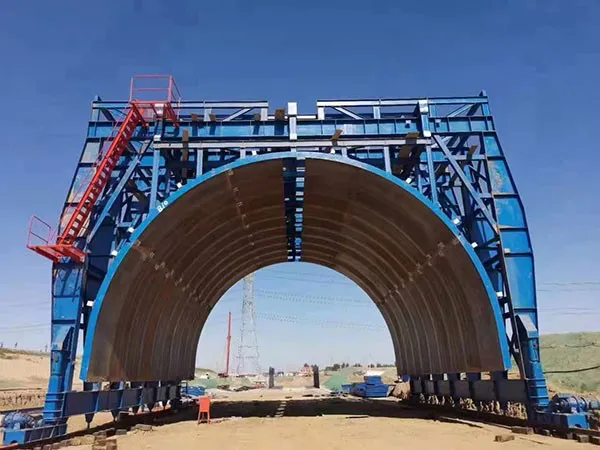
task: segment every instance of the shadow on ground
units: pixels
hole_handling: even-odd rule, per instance
[[[211,419],[217,419],[234,417],[247,418],[303,417],[315,417],[332,415],[344,416],[348,419],[358,419],[370,417],[382,417],[404,419],[417,419],[443,421],[476,427],[480,425],[453,418],[441,416],[433,412],[410,407],[393,400],[372,400],[349,398],[323,398],[317,399],[256,400],[252,401],[244,401],[240,400],[232,401],[221,400],[211,403]],[[184,421],[196,421],[199,409],[195,407],[183,411],[163,422]]]

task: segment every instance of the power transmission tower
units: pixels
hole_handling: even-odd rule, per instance
[[[260,373],[259,352],[256,330],[256,318],[254,288],[254,282],[255,276],[254,273],[247,276],[243,279],[243,297],[241,327],[239,341],[237,363],[237,374],[250,373]]]

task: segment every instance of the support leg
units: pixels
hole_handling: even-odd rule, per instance
[[[55,264],[55,275],[53,283],[51,347],[51,365],[50,376],[43,415],[45,425],[56,426],[55,435],[60,435],[66,433],[66,418],[64,418],[64,393],[71,390],[73,378],[82,309],[83,266],[78,264],[70,262]]]

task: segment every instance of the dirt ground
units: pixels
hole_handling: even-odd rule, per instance
[[[150,431],[130,431],[127,435],[116,437],[119,450],[162,450],[166,448],[181,450],[195,450],[199,448],[210,450],[295,450],[303,448],[341,450],[363,450],[370,448],[379,450],[405,448],[415,449],[474,450],[501,448],[506,449],[567,449],[584,448],[580,443],[535,435],[514,435],[506,428],[462,420],[441,417],[403,407],[395,402],[321,398],[289,399],[263,399],[258,400],[214,401],[212,408],[214,423],[197,425],[192,411],[180,421],[173,423],[156,423]],[[514,436],[515,440],[504,443],[494,442],[495,435],[508,434]],[[91,446],[68,447],[72,450],[88,450]]]
[[[155,449],[176,448],[180,450],[193,449],[264,450],[272,449],[283,450],[295,450],[303,448],[321,449],[362,450],[368,447],[379,449],[396,449],[400,448],[460,450],[495,448],[501,445],[507,449],[531,449],[538,448],[559,449],[580,448],[581,444],[540,437],[517,437],[515,441],[501,444],[494,442],[494,436],[505,431],[491,427],[478,428],[460,424],[434,423],[416,419],[403,421],[399,423],[397,419],[381,418],[350,419],[342,416],[311,418],[287,418],[273,419],[251,418],[199,426],[189,422],[168,425],[149,432],[141,432],[117,438],[119,449]]]
[[[48,380],[50,373],[50,358],[48,353],[39,353],[22,351],[9,351],[4,349],[0,356],[0,389],[21,388],[47,388]],[[79,377],[79,359],[76,365],[73,383],[73,389],[82,389],[82,383]]]
[[[210,450],[295,450],[303,448],[353,450],[372,448],[378,450],[405,448],[415,449],[474,450],[501,448],[506,449],[566,449],[585,448],[579,443],[544,436],[511,434],[508,428],[471,421],[462,420],[404,406],[393,400],[366,400],[351,398],[332,398],[317,390],[283,389],[278,392],[252,391],[233,393],[229,398],[213,400],[211,409],[212,423],[196,425],[197,410],[190,409],[176,416],[170,416],[154,421],[151,431],[129,431],[127,435],[116,437],[119,450],[162,450],[166,448],[181,450],[203,449]],[[516,439],[505,443],[494,442],[495,435],[511,435]],[[95,422],[99,423],[110,420],[110,415],[97,415]],[[66,448],[72,450],[90,450],[91,444]],[[81,427],[83,423],[73,419],[70,423],[71,430]]]

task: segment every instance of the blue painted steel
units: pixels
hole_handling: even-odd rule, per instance
[[[71,389],[75,363],[83,301],[82,295],[84,291],[83,282],[84,270],[78,263],[67,262],[54,265],[52,313],[51,346],[51,364],[50,375],[43,416],[45,424],[55,427],[63,434],[66,430],[66,421],[63,417],[62,413],[64,406],[65,393]]]
[[[77,392],[65,392],[62,396],[62,407],[57,413],[61,420],[52,423],[44,419],[44,424],[35,428],[19,427],[5,430],[3,444],[8,445],[14,443],[22,444],[58,436],[65,434],[66,419],[71,416],[78,415],[85,415],[91,421],[94,413],[102,411],[126,411],[130,408],[138,409],[148,404],[151,410],[153,405],[161,401],[164,405],[169,401],[174,401],[180,398],[180,386],[176,384],[168,384],[160,386],[123,388],[110,390],[101,390]],[[26,421],[25,425],[31,426],[31,421]]]
[[[566,428],[589,428],[590,424],[591,412],[600,410],[600,400],[596,399],[591,399],[575,396],[571,394],[559,393],[554,396],[550,402],[548,410],[541,412],[536,412],[534,417],[539,422],[550,425]]]
[[[344,137],[387,136],[405,136],[411,133],[420,133],[420,127],[417,122],[418,117],[403,119],[375,119],[363,120],[358,123],[353,119],[343,118],[325,121],[303,120],[298,117],[297,127],[298,140],[311,138],[330,137],[334,135],[337,130],[341,130]],[[187,131],[191,141],[198,140],[214,140],[258,138],[276,140],[283,139],[290,140],[289,127],[285,122],[266,122],[256,123],[250,120],[245,123],[233,122],[225,122],[196,125],[183,121],[178,128],[171,126],[166,126],[163,141],[181,141],[183,133]],[[427,123],[432,132],[442,134],[455,133],[494,132],[493,125],[488,117],[475,117],[471,118],[455,117],[456,118],[430,119]],[[109,136],[112,130],[112,122],[98,122],[91,131],[91,138],[105,138]]]
[[[258,158],[285,158],[292,174],[286,180],[286,215],[288,222],[288,251],[290,260],[302,259],[302,158],[332,158],[370,170],[404,188],[411,186],[411,193],[424,202],[453,230],[469,253],[486,284],[498,322],[497,328],[503,347],[508,349],[518,364],[526,389],[526,404],[532,408],[544,408],[549,402],[539,355],[537,307],[532,249],[524,209],[495,130],[486,95],[470,97],[416,99],[333,100],[318,101],[316,115],[291,114],[280,120],[268,114],[268,102],[182,102],[179,112],[180,128],[159,122],[133,137],[132,150],[141,149],[144,142],[151,141],[146,152],[126,155],[120,161],[90,220],[89,231],[79,243],[89,254],[85,266],[80,266],[67,262],[54,265],[52,299],[52,366],[44,417],[55,433],[62,433],[66,425],[62,410],[71,387],[80,322],[84,329],[84,379],[86,359],[95,331],[94,313],[99,307],[108,281],[134,239],[159,212],[193,186],[228,168],[251,163]],[[88,125],[88,134],[63,212],[63,223],[78,200],[75,194],[98,156],[101,142],[112,131],[114,117],[123,117],[128,105],[124,102],[104,102],[97,96],[92,106],[92,119]],[[523,400],[519,384],[499,376],[493,389],[484,388],[479,374],[468,374],[469,381],[459,374],[446,374],[444,380],[433,380],[430,374],[413,374],[411,383],[421,391],[426,381],[433,392],[451,392],[453,396],[478,395],[482,390],[502,401]],[[293,121],[297,139],[288,132]],[[510,367],[508,350],[505,354],[505,367]],[[254,155],[238,161],[245,151]],[[86,301],[94,301],[94,307],[86,306]]]
[[[204,396],[206,392],[206,389],[202,386],[195,386],[183,385],[181,388],[181,392],[183,396],[188,396],[192,398],[198,398]]]
[[[352,386],[352,384],[342,384],[341,387],[341,392],[345,394],[349,394]]]
[[[1,420],[0,425],[3,429],[18,430],[28,428],[34,428],[37,424],[36,419],[32,416],[26,413],[18,411],[13,411],[4,415]]]
[[[355,396],[367,398],[378,398],[387,397],[389,392],[389,385],[383,383],[380,376],[364,376],[364,383],[354,383],[350,386],[349,391],[350,394]]]
[[[414,395],[422,394],[441,397],[450,397],[457,401],[463,399],[471,399],[475,402],[498,402],[502,405],[508,402],[527,403],[528,399],[527,394],[527,388],[524,380],[482,380],[477,377],[471,377],[471,379],[463,379],[455,375],[447,374],[448,379],[433,380],[431,379],[419,379],[414,377],[410,379],[411,393]]]

